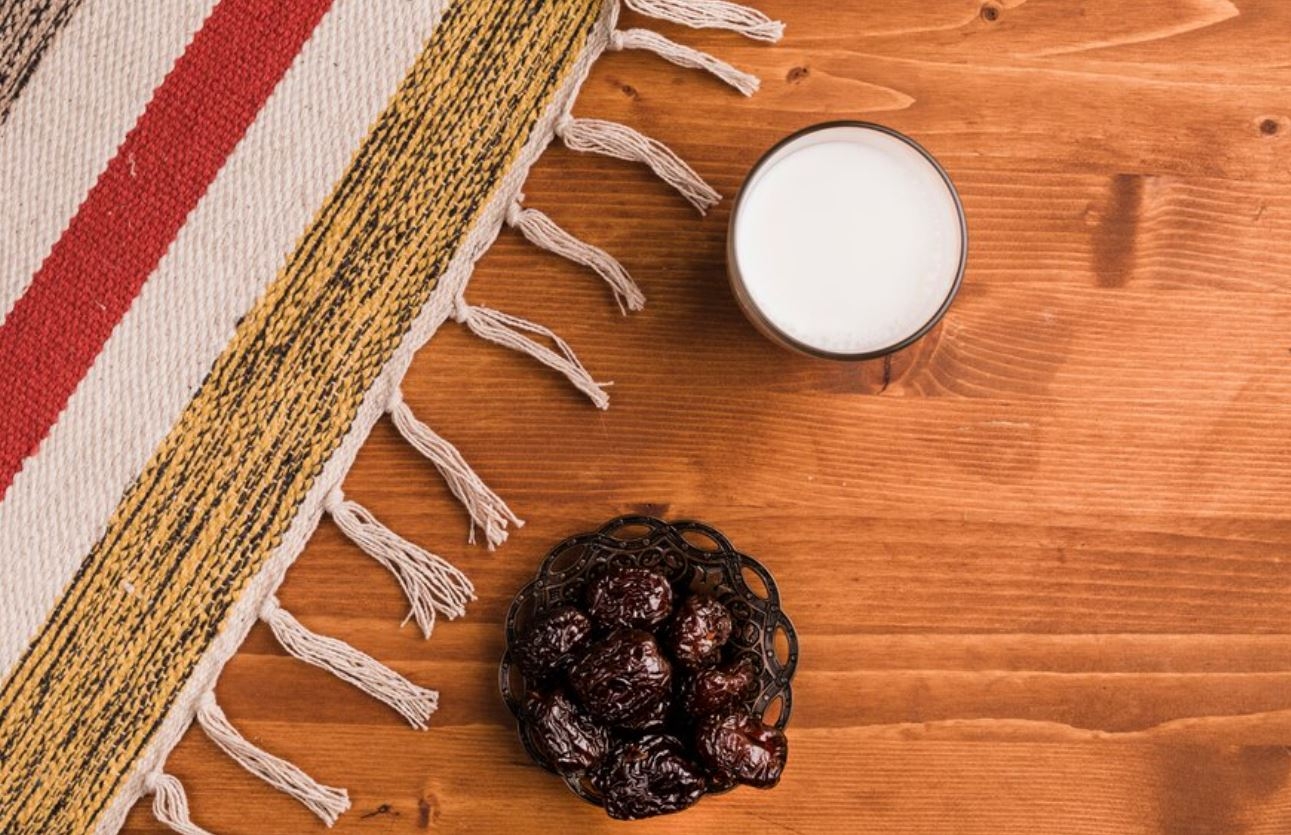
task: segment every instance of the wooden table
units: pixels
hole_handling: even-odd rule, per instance
[[[471,574],[481,594],[468,619],[440,625],[429,643],[399,624],[406,605],[391,577],[325,523],[280,594],[310,627],[345,638],[443,694],[431,731],[418,735],[377,702],[284,654],[260,627],[221,678],[218,696],[232,719],[257,741],[353,796],[339,833],[621,830],[527,761],[494,686],[504,608],[552,542],[625,511],[707,519],[773,568],[802,637],[789,771],[777,791],[740,790],[675,818],[631,827],[633,832],[1102,833],[1285,833],[1291,831],[1291,71],[1291,4],[1278,0],[764,0],[762,7],[791,24],[779,49],[724,34],[664,31],[762,73],[765,92],[747,102],[703,74],[677,70],[646,54],[611,55],[596,68],[577,111],[632,124],[672,145],[728,196],[763,149],[791,130],[833,117],[878,120],[913,135],[943,160],[963,194],[973,237],[966,286],[943,326],[916,349],[887,364],[841,365],[795,357],[763,341],[737,312],[724,281],[723,250],[729,203],[703,220],[641,168],[552,149],[526,189],[531,203],[622,258],[652,298],[647,312],[623,320],[597,279],[506,234],[480,266],[470,296],[554,326],[601,379],[615,380],[613,409],[598,414],[554,373],[449,327],[419,357],[405,387],[412,405],[458,447],[530,523],[495,555],[463,544],[465,517],[429,466],[380,424],[345,487],[395,529],[442,552]],[[196,820],[218,833],[321,832],[305,809],[259,784],[193,732],[170,760],[188,788]],[[130,832],[159,831],[144,809],[134,810]]]

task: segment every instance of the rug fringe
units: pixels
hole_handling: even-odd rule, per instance
[[[427,639],[432,633],[438,613],[451,620],[464,615],[466,604],[475,599],[474,586],[464,574],[442,558],[400,537],[382,524],[360,504],[346,499],[338,487],[325,500],[324,507],[342,532],[363,551],[386,567],[397,579],[411,605],[411,610],[404,623],[414,618]]]
[[[192,823],[186,794],[180,781],[173,776],[162,772],[158,772],[149,776],[145,788],[153,794],[152,810],[156,820],[180,835],[211,835],[209,831]]]
[[[644,294],[623,266],[606,251],[582,241],[558,225],[548,215],[538,210],[523,206],[524,195],[520,195],[509,207],[506,216],[508,225],[518,230],[530,243],[592,270],[602,277],[611,288],[622,313],[642,310],[645,303]]]
[[[685,68],[705,70],[746,96],[751,96],[760,89],[760,80],[757,76],[744,72],[712,55],[679,43],[651,30],[635,28],[615,31],[610,36],[609,49],[616,51],[635,49],[650,51],[674,64]]]
[[[281,646],[295,658],[325,670],[365,692],[397,711],[415,728],[426,730],[430,716],[438,707],[438,692],[418,686],[380,662],[343,641],[316,633],[306,628],[290,613],[282,607],[276,597],[270,597],[261,609],[260,618],[270,627]]]
[[[721,201],[721,195],[707,183],[687,164],[664,144],[622,124],[596,119],[567,117],[556,124],[556,133],[571,150],[600,154],[628,161],[645,163],[658,176],[673,187],[703,214]]]
[[[752,39],[775,43],[783,37],[784,24],[770,19],[763,13],[747,6],[722,0],[624,0],[625,4],[633,10],[645,15],[677,23],[694,28],[718,28],[734,31]]]
[[[474,545],[476,527],[483,532],[488,549],[492,551],[508,538],[507,526],[523,527],[524,523],[508,506],[474,471],[454,446],[417,419],[404,400],[401,392],[397,387],[386,408],[396,428],[406,441],[433,464],[438,469],[454,496],[464,505],[471,519],[467,541]]]
[[[525,353],[547,366],[564,374],[576,388],[585,393],[599,409],[608,408],[609,396],[603,389],[610,383],[599,383],[594,380],[567,343],[548,328],[490,308],[470,305],[459,298],[455,318],[466,325],[477,336],[500,345]],[[557,352],[523,334],[527,333],[547,338],[557,346]]]
[[[197,713],[197,719],[207,736],[238,764],[270,785],[299,801],[313,812],[330,827],[351,806],[346,790],[322,785],[294,765],[255,746],[234,728],[216,702],[213,693],[208,691],[202,698]]]

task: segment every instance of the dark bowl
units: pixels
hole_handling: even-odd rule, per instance
[[[778,588],[769,571],[755,559],[736,550],[721,532],[701,523],[690,521],[668,523],[646,516],[623,516],[607,523],[594,532],[571,537],[553,548],[539,566],[536,577],[516,595],[505,620],[507,647],[499,668],[499,685],[503,699],[516,719],[520,739],[531,758],[548,771],[555,771],[536,750],[523,721],[522,703],[529,685],[511,658],[511,649],[531,618],[552,607],[580,604],[585,585],[607,571],[610,566],[626,565],[655,569],[668,577],[675,589],[710,593],[730,609],[735,627],[727,648],[732,658],[748,657],[760,671],[757,694],[752,701],[753,712],[782,730],[788,723],[792,705],[791,682],[798,659],[798,640],[792,623],[781,608]],[[583,776],[562,777],[571,790],[588,802],[601,806],[599,794]]]

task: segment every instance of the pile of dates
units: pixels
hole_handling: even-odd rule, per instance
[[[521,717],[534,748],[559,774],[591,782],[611,818],[630,820],[677,812],[694,804],[707,792],[726,790],[740,784],[766,789],[777,785],[787,760],[787,741],[781,730],[764,724],[750,709],[759,671],[749,658],[731,658],[726,646],[734,627],[730,611],[714,597],[701,593],[678,597],[665,576],[646,568],[616,566],[587,585],[582,606],[562,606],[538,614],[518,638],[511,655],[523,672],[528,689]]]

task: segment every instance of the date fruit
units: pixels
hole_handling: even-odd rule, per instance
[[[563,775],[597,768],[604,760],[610,747],[610,736],[606,729],[595,722],[576,706],[562,688],[545,693],[532,690],[528,695],[525,708],[528,719],[529,738],[547,762]]]
[[[662,698],[646,706],[632,716],[618,723],[617,727],[625,730],[641,732],[648,731],[661,732],[668,723],[672,713],[673,701],[670,693],[666,693]]]
[[[747,659],[740,659],[724,666],[697,672],[685,684],[682,689],[681,703],[684,713],[696,718],[724,712],[743,704],[752,694],[756,681],[757,671],[753,663]]]
[[[681,811],[697,802],[706,790],[706,780],[699,766],[687,756],[681,744],[676,738],[664,735],[649,735],[637,740],[624,743],[613,751],[595,783],[602,795],[605,809],[610,817],[621,820],[633,820]]]
[[[590,620],[579,610],[571,606],[563,606],[537,616],[519,638],[514,653],[523,673],[530,679],[538,680],[569,667],[582,653],[590,643],[592,628]]]
[[[597,626],[605,630],[624,628],[652,629],[667,619],[672,610],[672,590],[667,578],[653,570],[630,567],[622,567],[613,570],[593,581],[587,588],[586,599],[588,613]]]
[[[671,665],[650,633],[633,629],[619,629],[592,646],[570,672],[569,681],[577,697],[593,717],[607,724],[615,725],[630,719],[670,695],[672,680]]]
[[[728,715],[710,717],[702,722],[696,732],[696,750],[710,774],[731,775],[740,783],[758,788],[771,788],[778,783],[787,760],[787,739],[779,729],[765,725],[757,718],[747,713],[733,713]]]
[[[668,631],[668,644],[673,657],[685,668],[695,670],[715,665],[720,661],[722,648],[730,638],[733,628],[732,618],[728,609],[716,599],[706,594],[698,594],[688,598],[680,605]]]

